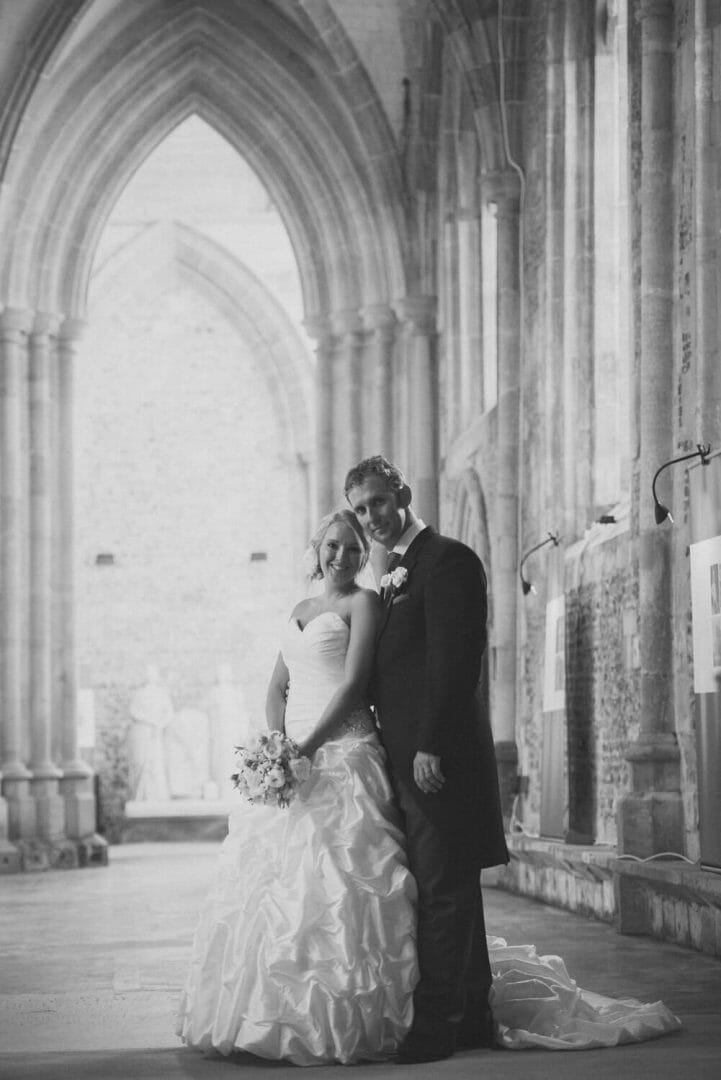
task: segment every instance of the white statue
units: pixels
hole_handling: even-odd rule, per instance
[[[155,801],[168,799],[169,793],[166,769],[164,733],[173,718],[173,705],[168,691],[162,682],[157,666],[148,666],[147,671],[147,683],[133,694],[129,708],[131,719],[128,735],[128,746],[130,770],[130,789],[132,798],[139,801]]]
[[[166,731],[165,742],[168,776],[171,798],[205,798],[209,778],[208,745],[208,716],[203,712],[194,708],[182,708],[175,716]]]

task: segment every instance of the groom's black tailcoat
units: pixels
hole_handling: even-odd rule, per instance
[[[488,717],[480,705],[478,687],[486,638],[487,596],[485,571],[477,555],[466,545],[426,528],[413,540],[400,564],[407,569],[407,580],[386,602],[378,639],[373,688],[382,737],[395,779],[411,793],[421,812],[437,826],[452,849],[478,869],[508,862],[508,854],[505,840],[493,739]],[[445,782],[440,793],[424,795],[413,781],[413,761],[417,750],[440,756]]]

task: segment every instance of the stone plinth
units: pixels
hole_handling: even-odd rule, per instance
[[[122,829],[122,842],[209,840],[218,840],[224,838],[227,832],[227,820],[229,812],[237,804],[237,800],[170,799],[161,801],[128,801],[125,806],[125,822]]]
[[[643,862],[631,859],[618,859],[614,866],[618,929],[624,934],[642,934],[666,940],[712,955],[721,956],[721,874],[682,861],[660,859]]]
[[[499,871],[498,886],[511,892],[535,898],[558,907],[592,916],[611,923],[615,916],[615,902],[613,880],[613,867],[617,854],[615,848],[590,845],[575,845],[512,834],[507,838],[511,862]]]
[[[4,838],[0,837],[0,875],[4,874],[17,872],[21,870],[21,859],[20,854],[16,846]]]
[[[513,833],[507,840],[512,862],[498,869],[495,883],[499,888],[613,923],[621,934],[647,935],[715,956],[721,956],[721,874],[678,859],[642,859],[627,855],[619,856],[615,848],[601,845],[576,845]]]

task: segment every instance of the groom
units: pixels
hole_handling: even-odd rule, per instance
[[[425,526],[411,509],[411,491],[399,469],[379,455],[364,460],[349,471],[344,485],[346,498],[370,538],[391,552],[382,594],[384,604],[373,678],[375,700],[382,738],[389,757],[395,793],[404,816],[409,864],[418,886],[418,948],[420,979],[414,994],[414,1023],[395,1060],[402,1065],[450,1057],[458,1049],[493,1045],[493,1027],[487,999],[491,981],[480,887],[480,869],[507,862],[493,741],[487,716],[480,709],[476,695],[486,641],[486,578],[481,562],[470,548]]]

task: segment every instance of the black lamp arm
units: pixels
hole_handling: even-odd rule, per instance
[[[697,444],[697,450],[691,453],[670,460],[661,465],[657,470],[653,478],[652,485],[652,492],[655,503],[659,503],[656,493],[656,482],[661,472],[665,469],[674,464],[700,456],[702,465],[709,465],[708,459],[711,452],[711,444]]]
[[[554,543],[554,546],[558,546],[559,540],[559,535],[549,532],[546,538],[529,549],[523,556],[519,565],[519,575],[522,582],[524,582],[523,571],[524,564],[530,555],[544,546],[550,543]]]

